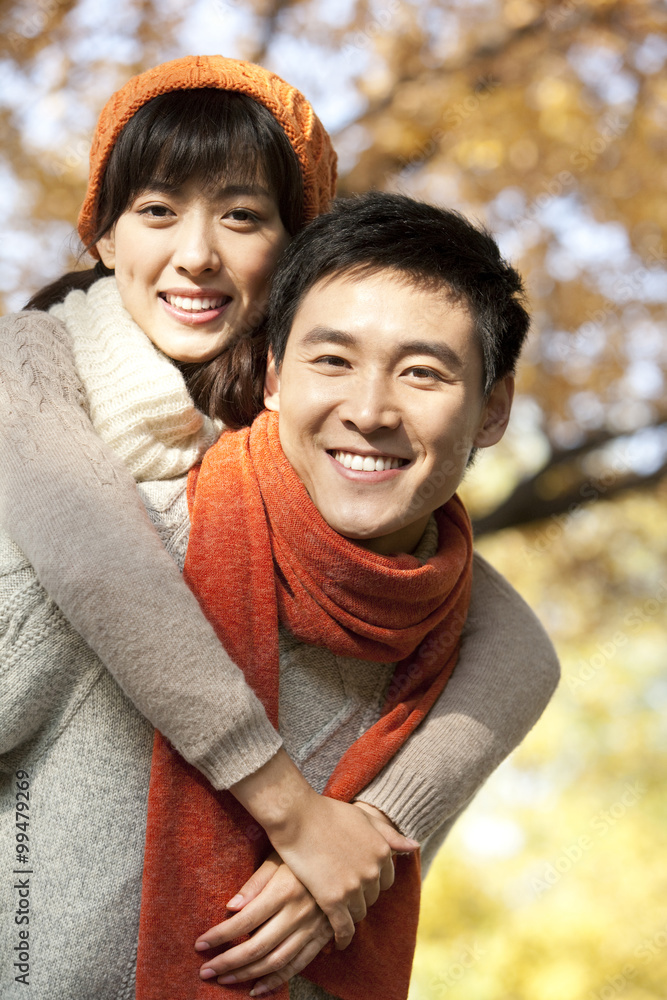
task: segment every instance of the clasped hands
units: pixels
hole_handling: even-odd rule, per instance
[[[367,910],[394,881],[393,853],[414,851],[418,845],[402,836],[379,810],[361,801],[352,805],[318,797],[334,828],[344,826],[354,835],[346,843],[345,850],[333,852],[335,842],[321,843],[303,860],[303,845],[280,844],[280,836],[272,836],[275,850],[226,906],[235,914],[201,935],[195,945],[198,952],[229,943],[248,934],[249,939],[228,949],[202,966],[200,976],[205,979],[217,978],[222,985],[257,979],[250,996],[259,996],[276,988],[304,969],[333,937],[338,949],[346,948],[354,935],[354,925],[365,917]]]

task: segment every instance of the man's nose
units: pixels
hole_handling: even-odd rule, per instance
[[[360,377],[348,380],[346,397],[339,407],[339,417],[344,423],[353,424],[362,434],[368,434],[381,428],[395,429],[401,423],[401,417],[391,386],[386,379],[379,377],[365,377]]]
[[[197,276],[205,272],[217,272],[222,265],[221,254],[210,225],[202,220],[194,219],[184,223],[180,230],[172,262],[177,271],[191,275]]]

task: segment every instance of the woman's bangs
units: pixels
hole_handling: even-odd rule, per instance
[[[158,130],[151,136],[153,149],[147,149],[143,167],[151,165],[152,169],[143,171],[140,187],[145,189],[155,184],[176,189],[194,180],[205,190],[218,188],[221,182],[252,186],[259,183],[268,186],[273,195],[277,196],[273,177],[266,166],[270,161],[267,150],[262,149],[263,143],[247,118],[240,120],[238,115],[212,116],[207,112],[205,101],[198,114],[182,117],[170,127],[168,136],[155,134]]]

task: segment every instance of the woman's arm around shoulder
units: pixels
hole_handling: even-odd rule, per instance
[[[0,517],[5,528],[33,566],[42,585],[111,672],[136,706],[217,787],[226,787],[257,770],[274,755],[282,743],[241,673],[227,656],[149,520],[129,471],[94,431],[86,410],[86,399],[75,368],[67,330],[61,322],[35,310],[0,319],[0,467]]]
[[[501,574],[476,553],[474,557],[472,597],[458,662],[450,680],[427,717],[394,758],[358,798],[379,808],[404,834],[421,841],[464,807],[492,772],[524,738],[542,714],[558,683],[561,669],[553,645],[534,612]]]

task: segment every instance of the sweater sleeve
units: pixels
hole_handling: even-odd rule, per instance
[[[43,313],[30,312],[0,319],[0,467],[0,516],[6,531],[33,565],[39,581],[138,708],[216,788],[225,788],[256,770],[276,753],[282,742],[238,668],[229,659],[150,522],[131,475],[95,432],[86,414],[84,394],[75,369],[68,336],[62,323]]]
[[[474,554],[472,598],[458,663],[445,689],[421,725],[382,772],[356,797],[383,811],[405,835],[423,841],[469,801],[492,772],[523,739],[541,716],[559,681],[560,669],[555,650],[536,616],[511,585],[478,554]]]

